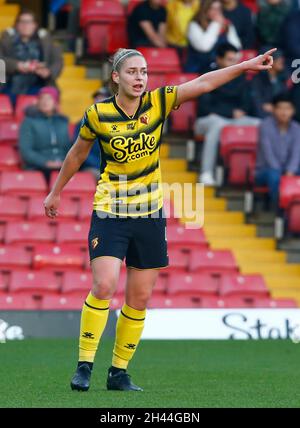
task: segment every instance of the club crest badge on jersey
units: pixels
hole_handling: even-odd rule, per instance
[[[149,122],[149,116],[146,114],[144,114],[144,115],[140,117],[140,122],[147,125]]]
[[[91,242],[91,243],[93,250],[98,246],[99,242],[99,238],[97,237],[98,238],[94,238]]]

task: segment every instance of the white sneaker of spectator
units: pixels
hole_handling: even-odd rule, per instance
[[[216,184],[216,182],[214,178],[213,177],[212,173],[208,172],[206,172],[199,175],[199,182],[205,185],[210,186],[215,186]]]

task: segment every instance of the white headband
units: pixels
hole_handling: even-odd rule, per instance
[[[140,52],[133,50],[131,50],[127,52],[121,56],[119,58],[113,66],[113,70],[116,70],[117,65],[120,61],[121,60],[125,58],[127,56],[131,54],[140,55],[138,56],[143,56]]]

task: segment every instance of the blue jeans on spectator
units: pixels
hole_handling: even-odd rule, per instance
[[[256,172],[255,179],[255,181],[256,185],[261,186],[267,186],[269,190],[269,194],[271,202],[274,207],[278,205],[279,191],[279,187],[280,179],[282,174],[281,171],[276,170],[271,168],[262,168]]]
[[[262,168],[256,172],[255,179],[255,184],[259,186],[267,186],[269,190],[269,194],[271,202],[274,207],[278,207],[279,197],[279,186],[281,177],[283,174],[282,172],[271,168]],[[294,175],[300,176],[300,170]]]

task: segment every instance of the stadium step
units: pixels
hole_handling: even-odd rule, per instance
[[[100,80],[92,79],[74,79],[59,77],[61,78],[57,79],[57,83],[60,89],[72,91],[73,88],[80,87],[83,92],[87,92],[92,94],[92,92],[97,90],[100,86],[101,84]]]
[[[185,172],[187,167],[187,163],[186,160],[182,159],[162,159],[160,163],[162,172],[162,174],[171,172],[177,172],[182,173],[180,172]]]
[[[238,237],[242,238],[247,237],[256,237],[256,225],[241,225],[237,224],[233,225],[221,224],[215,225],[217,224],[204,224],[204,230],[210,240],[213,237],[224,237],[222,238],[231,237]]]
[[[258,251],[248,250],[244,250],[238,249],[240,250],[233,250],[234,253],[237,260],[238,260],[239,264],[250,262],[259,262],[285,263],[286,261],[286,253],[282,252],[269,250],[270,251],[264,251],[256,250]]]
[[[223,212],[205,211],[204,217],[205,225],[208,224],[230,224],[234,225],[239,224],[243,224],[244,222],[244,214],[240,212],[229,212],[227,211]]]
[[[300,265],[296,265],[281,263],[259,262],[254,262],[248,261],[250,262],[241,263],[240,266],[241,272],[244,274],[256,273],[260,273],[263,275],[273,276],[284,275],[287,277],[297,277],[297,275],[300,280]]]
[[[300,290],[300,281],[298,277],[277,276],[273,276],[265,275],[265,279],[267,283],[270,290],[274,290],[281,289],[279,290],[290,289]]]
[[[167,159],[169,155],[170,151],[170,145],[166,143],[163,143],[160,147],[160,158],[163,159]]]
[[[63,55],[64,62],[64,66],[69,66],[74,65],[75,61],[75,57],[74,53],[69,52],[65,52]]]
[[[295,299],[299,307],[300,305],[300,289],[298,292],[293,289],[286,289],[284,288],[283,290],[279,290],[273,291],[272,289],[272,294],[271,292],[273,298],[290,298]]]
[[[241,240],[239,237],[235,238],[229,238],[211,237],[210,242],[212,249],[220,249],[229,248],[233,250],[241,250],[245,249],[250,250],[275,250],[275,240],[270,238],[245,238]]]
[[[78,66],[68,65],[64,67],[62,72],[60,76],[60,79],[84,79],[86,75],[86,67],[82,66]]]

